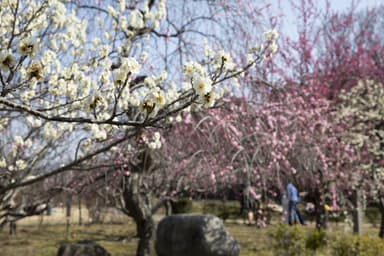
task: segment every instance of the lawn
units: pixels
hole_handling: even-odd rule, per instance
[[[14,236],[8,236],[8,227],[0,232],[0,256],[55,256],[61,243],[65,242],[67,237],[66,232],[65,217],[61,215],[63,211],[60,210],[55,216],[44,216],[44,221],[41,225],[37,216],[23,221],[18,226],[18,234]],[[124,216],[119,216],[112,219],[118,222],[111,225],[111,219],[107,220],[109,224],[97,224],[77,225],[78,221],[78,215],[74,214],[71,220],[75,224],[71,225],[69,236],[69,242],[73,242],[83,240],[92,240],[98,243],[108,250],[114,256],[131,256],[135,255],[137,240],[135,236],[135,225],[132,220]],[[240,219],[225,221],[225,226],[229,233],[237,239],[241,245],[241,256],[272,256],[271,241],[270,233],[278,227],[277,219],[273,219],[272,225],[265,228],[244,225]],[[327,232],[331,235],[342,234],[345,230],[343,223],[330,223],[330,227]],[[378,232],[378,228],[368,223],[364,223],[364,234],[374,237]],[[314,230],[314,224],[309,222],[309,226],[298,226],[305,236]],[[318,256],[325,256],[330,255],[328,251],[324,250],[315,254]],[[156,222],[163,216],[157,215],[155,218]],[[83,216],[85,221],[87,215],[86,212]]]
[[[41,226],[24,226],[20,227],[16,236],[9,236],[4,229],[0,234],[0,256],[17,256],[21,255],[26,256],[52,256],[56,254],[60,244],[66,241],[66,230],[65,225],[43,225]],[[135,255],[135,251],[137,240],[134,236],[135,234],[133,222],[125,224],[96,224],[79,226],[75,225],[71,227],[70,241],[89,240],[95,241],[107,249],[114,256],[128,256]],[[227,230],[241,242],[241,255],[273,255],[268,252],[267,237],[267,233],[269,229],[258,229],[255,227],[250,227],[240,224],[230,223],[226,225]]]
[[[65,242],[66,236],[66,230],[65,225],[44,225],[40,226],[19,226],[18,235],[10,237],[4,229],[0,234],[0,256],[17,256],[21,255],[26,256],[55,256],[61,242]],[[133,256],[136,248],[137,240],[134,236],[134,224],[131,222],[121,224],[96,224],[79,226],[75,225],[71,226],[70,241],[89,240],[95,241],[107,249],[114,256]],[[275,225],[265,228],[260,229],[253,226],[251,227],[237,223],[226,223],[226,229],[241,243],[241,256],[248,256],[254,255],[263,256],[273,256],[270,246],[269,232],[275,227]],[[328,232],[341,232],[341,225],[337,226],[333,226]],[[373,234],[378,231],[375,229],[369,228],[365,231]],[[313,230],[313,226],[301,227],[305,231]],[[322,256],[328,254],[318,254]]]

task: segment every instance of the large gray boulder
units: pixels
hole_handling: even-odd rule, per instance
[[[158,256],[238,256],[240,253],[240,244],[224,229],[223,222],[218,217],[211,215],[199,215],[181,214],[179,215],[173,215],[163,218],[159,223],[157,227],[155,248]]]
[[[57,256],[111,256],[103,247],[92,241],[81,241],[75,244],[64,244],[60,246]]]

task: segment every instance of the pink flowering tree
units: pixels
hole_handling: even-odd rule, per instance
[[[164,134],[164,138],[168,141],[164,148],[167,161],[170,169],[176,174],[169,178],[171,184],[174,184],[171,189],[176,193],[187,188],[188,192],[193,195],[194,192],[207,193],[219,193],[224,188],[242,183],[246,177],[243,169],[244,165],[237,163],[234,157],[241,148],[239,140],[242,136],[242,132],[239,128],[238,122],[243,114],[243,106],[245,103],[242,99],[230,98],[224,100],[224,105],[219,108],[214,108],[205,113],[197,112],[185,113],[178,123],[173,124],[168,134]]]
[[[213,109],[203,116],[189,114],[181,123],[174,125],[172,135],[178,135],[184,139],[176,140],[172,139],[167,148],[173,147],[171,153],[166,154],[173,160],[172,169],[180,176],[186,176],[194,179],[186,179],[188,186],[196,186],[203,190],[214,190],[223,185],[241,183],[246,179],[252,181],[257,191],[265,201],[274,200],[285,191],[285,181],[290,180],[296,182],[299,187],[309,193],[308,198],[315,203],[318,226],[323,226],[324,204],[328,199],[335,210],[339,209],[339,204],[342,199],[343,189],[347,187],[352,177],[351,165],[352,157],[352,149],[341,140],[342,132],[338,124],[334,122],[336,114],[328,100],[316,98],[316,92],[309,88],[293,89],[286,88],[280,92],[275,92],[271,95],[263,94],[263,100],[258,102],[251,102],[244,99],[228,99],[227,108]],[[192,152],[197,152],[204,157],[198,157]],[[340,188],[339,195],[334,188]],[[191,172],[195,167],[198,171]]]
[[[375,7],[359,10],[357,2],[352,3],[349,9],[341,13],[331,11],[331,1],[327,2],[325,8],[321,8],[313,0],[304,0],[297,3],[292,1],[291,6],[293,11],[297,16],[297,36],[281,33],[278,55],[272,60],[267,68],[276,74],[276,79],[306,87],[310,86],[319,93],[315,96],[319,98],[324,97],[332,101],[333,108],[338,109],[341,100],[339,96],[350,90],[362,80],[373,80],[381,84],[383,79],[383,68],[382,19],[383,7],[379,5]],[[354,190],[352,185],[358,180],[364,180],[365,175],[361,168],[353,168],[360,165],[362,153],[344,141],[352,152],[352,170],[347,171],[353,173],[353,179],[344,187],[349,189],[350,193]],[[348,134],[348,124],[339,124],[340,133]],[[369,194],[367,187],[362,182],[359,187]],[[351,167],[343,166],[342,171]],[[287,72],[287,66],[292,68]],[[360,201],[355,198],[354,203]],[[361,130],[363,137],[365,132]],[[337,190],[343,190],[339,186]],[[350,200],[354,197],[350,195]]]

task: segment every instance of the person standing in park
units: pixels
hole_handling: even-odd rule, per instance
[[[290,182],[289,181],[286,188],[286,192],[288,200],[288,224],[291,225],[295,224],[298,220],[302,225],[306,225],[303,218],[298,208],[297,209],[297,205],[300,201],[300,199],[297,188]]]
[[[256,209],[256,200],[259,198],[251,185],[250,181],[246,181],[242,191],[241,199],[240,204],[241,202],[241,210],[242,214],[245,214],[247,218],[248,224],[249,225],[255,224],[254,213]]]

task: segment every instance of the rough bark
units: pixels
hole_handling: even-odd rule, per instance
[[[137,233],[139,240],[138,246],[136,252],[136,256],[150,256],[150,245],[154,230],[154,223],[152,217],[152,213],[151,194],[149,189],[145,189],[146,185],[143,181],[143,179],[140,173],[131,173],[130,176],[125,178],[124,192],[123,195],[126,208],[130,215],[134,220],[136,224]]]

